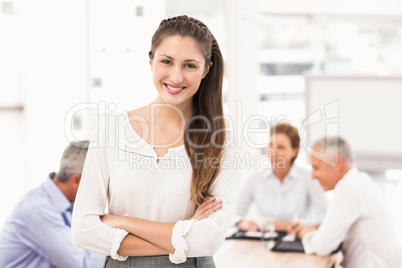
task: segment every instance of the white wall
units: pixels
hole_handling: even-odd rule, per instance
[[[258,45],[257,38],[258,25],[256,20],[252,19],[257,13],[257,8],[255,0],[245,2],[240,0],[233,1],[227,0],[226,5],[227,29],[227,57],[225,70],[228,82],[228,91],[227,95],[228,109],[228,113],[234,123],[234,131],[236,135],[236,146],[240,148],[242,153],[251,153],[253,156],[259,153],[259,146],[255,146],[256,140],[253,134],[249,137],[244,131],[250,127],[248,123],[256,113],[256,108],[258,100],[257,85],[257,78],[259,74],[257,56]]]
[[[150,1],[138,0],[130,1],[120,0],[116,1],[108,0],[94,0],[90,2],[90,44],[91,66],[91,78],[102,78],[102,87],[91,87],[90,98],[91,102],[97,102],[103,100],[116,104],[116,108],[121,111],[140,107],[150,102],[157,96],[152,81],[152,73],[150,69],[148,53],[150,49],[152,36],[161,21],[165,16],[164,0],[156,0]],[[138,18],[135,14],[137,6],[143,7],[143,16]]]
[[[339,135],[349,141],[356,154],[357,166],[362,170],[383,172],[387,169],[397,168],[402,169],[402,127],[399,123],[402,110],[400,103],[402,96],[402,77],[345,76],[320,76],[308,75],[306,79],[306,95],[307,117],[303,131],[303,147],[310,152],[314,141],[324,136]]]
[[[87,26],[87,6],[85,1],[76,0],[65,1],[37,0],[20,3],[20,11],[24,26],[24,57],[22,61],[24,68],[24,97],[23,101],[25,122],[24,144],[26,169],[24,176],[24,183],[32,187],[43,181],[49,171],[57,171],[62,151],[67,144],[64,134],[64,119],[68,111],[74,104],[88,100],[88,49]]]

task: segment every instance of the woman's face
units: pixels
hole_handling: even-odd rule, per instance
[[[192,98],[197,91],[202,80],[208,72],[209,68],[205,68],[205,59],[197,43],[190,37],[183,37],[174,35],[166,37],[156,49],[154,53],[154,58],[150,60],[151,69],[153,72],[153,81],[158,93],[158,100],[163,103],[170,104],[175,106],[192,107]]]
[[[283,169],[290,168],[291,164],[291,159],[297,156],[298,151],[297,147],[296,149],[292,148],[291,141],[287,135],[283,133],[278,133],[271,135],[267,149],[267,153],[271,163],[273,169]]]

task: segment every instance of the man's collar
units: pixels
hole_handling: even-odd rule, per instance
[[[349,169],[345,174],[342,179],[345,179],[353,177],[357,175],[358,173],[359,175],[359,170],[355,167],[353,167]]]
[[[68,208],[72,205],[62,192],[56,185],[53,180],[55,174],[54,173],[50,173],[44,184],[44,188],[57,210],[61,213],[65,212]]]

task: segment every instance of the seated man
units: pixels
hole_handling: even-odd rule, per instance
[[[315,253],[319,255],[328,255],[343,243],[341,250],[344,256],[342,267],[348,268],[363,267],[397,267],[397,241],[395,235],[396,231],[390,210],[385,201],[384,197],[368,175],[359,171],[354,165],[354,159],[350,148],[346,141],[340,137],[322,138],[314,144],[310,159],[313,170],[312,177],[318,179],[326,191],[334,189],[333,199],[330,203],[327,213],[321,225],[315,230],[318,226],[297,226],[296,233],[301,238],[306,253]]]
[[[7,220],[0,235],[0,268],[12,267],[30,268],[47,267],[77,268],[82,267],[103,267],[104,256],[82,250],[74,246],[72,242],[70,225],[72,209],[79,183],[88,147],[88,141],[75,144],[70,144],[65,150],[61,159],[59,174],[51,173],[44,183],[31,191],[19,202]]]

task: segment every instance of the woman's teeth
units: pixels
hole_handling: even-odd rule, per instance
[[[176,91],[184,89],[184,87],[172,87],[166,84],[166,87],[171,90]]]

